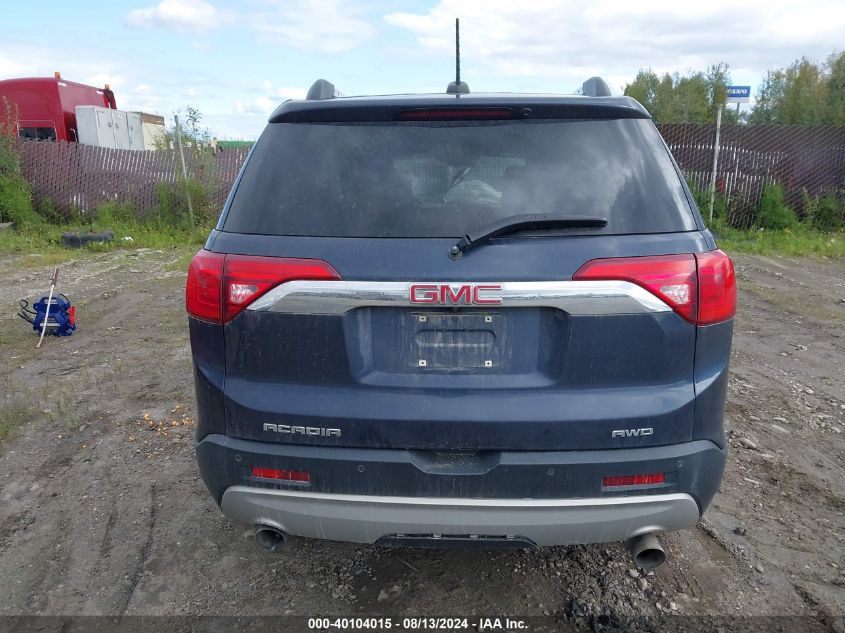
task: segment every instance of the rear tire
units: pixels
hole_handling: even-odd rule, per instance
[[[107,243],[113,241],[114,237],[114,233],[107,229],[106,231],[81,233],[77,232],[64,232],[61,236],[62,245],[66,248],[80,248],[90,243]]]

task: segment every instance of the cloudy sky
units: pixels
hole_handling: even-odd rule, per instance
[[[275,105],[286,99],[303,97],[309,85],[319,76],[331,80],[346,94],[363,94],[442,91],[453,76],[453,19],[462,19],[462,75],[474,91],[574,92],[589,75],[603,75],[617,94],[643,66],[662,71],[701,69],[717,61],[729,62],[735,84],[757,84],[766,69],[786,65],[801,55],[820,61],[835,49],[845,47],[845,2],[812,0],[712,0],[692,3],[679,1],[552,0],[417,0],[155,0],[96,2],[43,0],[37,3],[8,2],[0,26],[0,78],[50,75],[58,69],[66,79],[96,84],[111,83],[120,108],[153,112],[167,116],[187,105],[197,106],[205,115],[205,124],[220,138],[255,138]]]

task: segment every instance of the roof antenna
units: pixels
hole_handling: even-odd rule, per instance
[[[455,37],[456,59],[456,80],[448,85],[447,90],[447,94],[453,94],[459,97],[462,94],[468,94],[470,91],[468,84],[461,82],[460,75],[460,52],[459,19],[455,18]]]

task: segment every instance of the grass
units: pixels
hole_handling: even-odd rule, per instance
[[[714,226],[713,230],[720,247],[727,252],[734,252],[767,255],[778,255],[791,257],[810,256],[841,257],[845,256],[845,236],[842,232],[824,233],[802,225],[792,229],[774,230],[739,230],[721,226]]]
[[[15,208],[15,214],[3,213],[15,222],[14,227],[0,232],[0,254],[22,254],[26,256],[39,256],[39,263],[57,264],[93,252],[101,252],[123,248],[135,249],[140,248],[163,249],[188,246],[199,247],[205,240],[215,221],[217,213],[200,183],[191,183],[192,196],[199,203],[195,210],[196,224],[191,223],[181,188],[161,183],[156,190],[158,204],[141,220],[130,202],[106,201],[89,214],[74,210],[69,219],[57,212],[49,199],[43,199],[33,206],[29,198]],[[80,249],[65,249],[60,241],[62,232],[99,232],[111,230],[115,238],[110,242],[89,244]],[[0,209],[10,206],[0,198]]]
[[[27,268],[35,266],[51,266],[65,263],[71,259],[74,253],[70,251],[64,250],[63,251],[49,252],[43,254],[39,253],[33,253],[23,256],[18,262],[19,267],[23,268]]]
[[[195,249],[200,249],[212,226],[178,227],[129,220],[95,221],[94,230],[111,229],[115,236],[114,242],[106,244],[94,244],[78,249],[66,249],[61,245],[60,234],[65,231],[89,231],[92,225],[79,223],[58,225],[42,223],[27,226],[19,231],[12,230],[0,231],[0,254],[20,254],[19,267],[56,265],[91,254],[117,249],[130,249],[145,248],[162,249],[190,247],[191,251],[183,254],[178,260],[167,265],[167,270],[186,270]],[[845,233],[839,232],[825,233],[800,225],[792,229],[774,230],[739,230],[717,224],[712,228],[721,248],[729,252],[790,256],[816,256],[845,257]],[[123,240],[126,235],[133,240]]]
[[[35,392],[25,393],[19,391],[11,392],[12,398],[7,398],[5,402],[0,401],[0,452],[2,452],[2,442],[10,436],[15,430],[31,420],[46,414],[54,424],[60,422],[69,430],[73,430],[80,425],[80,416],[90,415],[90,409],[81,411],[73,402],[70,395],[70,388],[61,383],[58,393],[51,387],[42,387],[40,403],[40,408],[33,404],[39,400]],[[11,381],[6,381],[10,392],[12,391]]]
[[[61,245],[61,233],[68,231],[86,232],[92,229],[92,224],[73,223],[57,225],[44,222],[29,224],[17,230],[0,231],[0,254],[19,254],[23,256],[19,265],[50,265],[59,264],[92,253],[97,253],[117,249],[132,249],[143,248],[164,249],[189,246],[199,248],[205,241],[211,228],[210,226],[178,227],[128,220],[115,220],[93,222],[93,230],[111,229],[114,233],[114,242],[102,244],[90,244],[78,249],[67,249]],[[130,236],[132,240],[123,240]]]
[[[0,405],[0,441],[4,440],[14,429],[22,425],[31,417],[33,408],[18,401]]]
[[[93,218],[69,223],[55,223],[48,220],[50,213],[37,213],[21,214],[22,221],[17,229],[0,231],[0,254],[18,254],[22,256],[17,262],[18,267],[57,265],[88,254],[120,249],[150,248],[157,249],[185,248],[189,251],[200,248],[206,239],[214,221],[207,213],[206,220],[193,227],[187,224],[184,211],[173,211],[173,203],[167,201],[165,195],[163,205],[143,221],[136,218],[130,204],[107,203],[96,210]],[[712,228],[722,248],[729,252],[790,256],[812,256],[845,257],[845,231],[822,232],[793,216],[789,227],[742,230],[733,228],[718,218]],[[101,231],[107,229],[114,232],[114,242],[102,244],[90,244],[80,249],[65,249],[61,243],[61,233],[65,231]],[[186,270],[192,254],[185,252],[178,260],[167,265],[167,270]]]
[[[845,257],[845,201],[842,196],[832,192],[822,196],[811,197],[804,191],[803,205],[804,213],[800,215],[787,205],[783,186],[774,182],[765,186],[761,200],[754,206],[741,196],[726,197],[718,192],[714,200],[715,218],[709,225],[721,248],[729,252],[796,257],[808,256]],[[700,209],[705,209],[709,201],[709,194],[691,185],[691,189]],[[752,227],[739,229],[733,226]]]
[[[165,271],[178,271],[183,272],[187,271],[192,258],[196,253],[192,250],[184,253],[177,259],[165,265]]]

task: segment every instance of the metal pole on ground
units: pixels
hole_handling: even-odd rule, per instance
[[[713,219],[716,176],[720,143],[720,132],[723,106],[720,104],[717,111],[716,132],[714,146],[712,169],[710,183],[709,216],[709,222],[712,223]]]
[[[59,271],[58,267],[56,267],[53,274],[51,285],[45,311],[40,337],[35,349],[40,348],[44,338],[48,324],[50,308],[51,303],[56,284]]]

